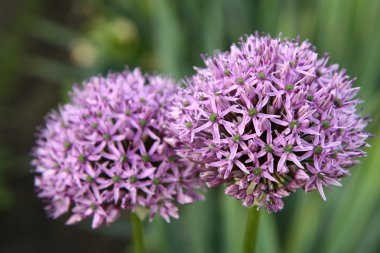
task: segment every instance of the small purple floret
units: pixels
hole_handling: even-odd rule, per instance
[[[328,55],[318,59],[314,46],[307,42],[260,36],[256,33],[240,41],[239,45],[232,45],[230,51],[217,53],[211,57],[205,57],[206,68],[196,68],[197,74],[187,81],[187,88],[179,93],[171,109],[172,120],[170,127],[174,134],[178,136],[177,144],[178,150],[184,157],[204,165],[200,175],[210,188],[223,184],[227,185],[226,194],[242,200],[244,206],[265,206],[269,212],[276,212],[282,209],[284,205],[282,198],[299,189],[307,191],[318,189],[323,199],[326,199],[323,188],[338,185],[341,178],[349,175],[348,168],[359,162],[356,159],[365,155],[361,148],[368,145],[365,140],[371,135],[364,130],[370,119],[361,117],[356,108],[361,101],[355,98],[359,89],[351,86],[354,80],[347,76],[345,70],[339,70],[338,65],[328,65]]]
[[[178,218],[177,204],[188,204],[203,198],[194,190],[200,186],[197,166],[178,157],[171,146],[171,137],[164,128],[167,115],[167,105],[171,98],[175,86],[171,80],[156,76],[143,76],[139,69],[132,71],[127,70],[121,73],[110,74],[106,77],[94,77],[83,83],[83,86],[75,86],[71,94],[71,102],[59,108],[58,112],[52,112],[47,117],[45,127],[40,131],[34,152],[35,184],[40,197],[47,201],[47,212],[55,218],[67,212],[73,213],[67,223],[72,224],[93,216],[92,228],[96,228],[104,223],[110,223],[116,220],[122,210],[131,210],[135,212],[138,207],[148,208],[151,220],[157,212],[168,222],[170,217]]]

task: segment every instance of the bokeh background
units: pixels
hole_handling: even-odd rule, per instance
[[[342,188],[335,188],[327,194],[328,202],[323,202],[317,193],[298,193],[286,198],[284,212],[269,215],[263,212],[260,226],[258,252],[276,253],[319,252],[380,252],[380,98],[380,0],[177,0],[0,0],[0,253],[29,252],[35,253],[68,252],[131,252],[131,236],[128,218],[93,232],[88,223],[72,226],[63,225],[66,217],[56,220],[46,218],[41,201],[35,197],[30,164],[30,151],[33,144],[36,127],[42,124],[44,115],[50,110],[66,100],[66,94],[72,84],[94,74],[123,69],[125,65],[141,66],[142,70],[168,74],[177,79],[194,73],[192,66],[201,64],[200,53],[211,53],[217,48],[225,50],[242,35],[258,31],[292,38],[299,35],[315,44],[319,53],[330,52],[331,60],[348,69],[349,75],[357,77],[356,85],[361,87],[363,114],[370,114],[373,120],[368,130],[374,134],[367,158],[362,159],[362,164],[352,169],[352,177],[344,179]],[[240,202],[224,196],[222,190],[212,190],[207,193],[207,200],[181,209],[181,219],[168,224],[159,219],[145,227],[148,252],[183,253],[231,253],[240,252],[245,225],[246,210],[240,206]]]

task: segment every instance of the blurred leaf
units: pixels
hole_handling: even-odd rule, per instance
[[[356,247],[356,252],[379,252],[380,248],[379,237],[380,239],[380,217],[379,212],[380,214],[380,207],[378,203],[378,206],[374,212],[369,218],[370,222],[367,227],[364,233],[362,234],[361,239],[358,243]]]
[[[260,219],[258,239],[257,252],[264,253],[279,253],[284,251],[282,249],[281,251],[281,246],[279,240],[278,233],[278,229],[276,225],[275,216],[275,214],[268,214],[266,210],[264,208],[262,211],[261,209]]]
[[[287,228],[287,232],[285,238],[285,248],[284,252],[291,253],[313,252],[312,251],[313,242],[317,234],[320,223],[321,216],[320,216],[322,201],[320,197],[317,192],[307,193],[301,192],[297,192],[297,203],[296,208],[292,216],[292,221],[289,228]]]
[[[81,77],[80,70],[71,65],[56,61],[52,59],[48,59],[40,56],[29,56],[26,63],[27,67],[25,69],[26,73],[33,75],[37,77],[51,81],[55,83],[65,84],[68,80],[71,81],[76,79],[77,81]]]
[[[5,174],[8,168],[9,164],[8,160],[9,154],[9,153],[4,147],[0,146],[0,211],[6,210],[10,208],[12,203],[12,198],[11,193],[8,188],[6,184],[6,174]]]
[[[117,238],[125,240],[127,238],[131,238],[132,234],[131,233],[131,225],[130,220],[129,220],[121,218],[120,219],[113,223],[112,222],[112,226],[104,226],[98,229],[94,230],[91,227],[91,222],[93,222],[89,219],[85,221],[88,223],[83,224],[82,228],[86,230],[96,232],[94,233],[102,234],[107,236],[111,236]]]
[[[25,32],[29,27],[30,23],[29,21],[31,14],[35,12],[43,1],[44,0],[25,0],[18,10],[18,15],[12,18],[12,26],[6,28],[6,35],[1,37],[0,44],[0,103],[4,97],[5,98],[9,90],[11,90],[13,87],[12,83],[16,81],[20,77],[18,74],[21,68],[24,55],[24,44]]]
[[[53,45],[65,48],[69,47],[69,43],[78,35],[76,31],[62,25],[58,23],[56,23],[51,20],[42,17],[34,16],[30,21],[32,25],[29,29],[28,34],[44,42],[50,43]]]
[[[204,17],[203,30],[204,28],[203,42],[206,52],[213,53],[215,49],[224,47],[223,32],[224,21],[223,18],[223,5],[221,1],[217,0],[210,0],[212,1],[207,1],[207,5],[203,12],[205,12],[203,16]],[[212,12],[209,11],[212,10]]]
[[[375,155],[380,152],[380,138],[372,140],[373,146],[369,151],[368,158],[363,161],[363,165],[357,168],[361,173],[360,181],[355,186],[351,188],[349,198],[345,198],[339,206],[330,222],[331,229],[326,234],[326,252],[346,252],[355,247],[355,246],[360,240],[361,236],[366,230],[366,226],[370,223],[369,219],[377,206],[380,198],[380,185],[378,181],[380,177],[380,171],[378,168],[380,161],[379,156]],[[378,137],[380,131],[376,133]]]
[[[178,78],[183,71],[182,51],[185,51],[185,41],[183,41],[183,31],[180,27],[180,23],[175,15],[176,2],[168,0],[154,1],[156,0],[149,0],[150,6],[150,11],[153,19],[154,33],[153,31],[154,39],[154,44],[158,57],[158,64],[157,68],[167,74],[173,75],[173,76]]]
[[[222,241],[223,245],[223,253],[236,252],[241,252],[242,248],[243,241],[246,223],[247,209],[242,206],[240,201],[234,199],[228,196],[224,196],[221,204],[220,211],[222,216],[223,226],[223,234],[224,236]]]

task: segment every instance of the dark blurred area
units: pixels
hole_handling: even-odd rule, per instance
[[[363,111],[374,118],[369,130],[378,136],[379,127],[380,38],[380,1],[376,0],[235,0],[183,0],[179,1],[169,0],[0,0],[0,253],[29,252],[130,252],[130,230],[128,220],[92,232],[88,223],[72,226],[64,225],[66,216],[55,221],[46,217],[42,201],[35,194],[30,163],[30,155],[38,125],[42,126],[46,113],[65,102],[67,92],[73,84],[95,74],[124,69],[126,64],[131,67],[140,66],[144,71],[164,73],[178,79],[193,73],[192,66],[201,64],[200,53],[211,53],[218,48],[225,50],[242,35],[257,31],[294,38],[299,35],[315,44],[319,53],[330,52],[332,62],[337,62],[347,69],[350,75],[359,77],[356,85],[361,87],[361,94],[364,98]],[[259,252],[380,252],[380,186],[378,182],[380,161],[380,138],[376,137],[371,140],[372,147],[367,158],[353,170],[353,176],[343,181],[344,186],[329,193],[327,204],[320,200],[318,194],[299,193],[287,199],[286,208],[281,214],[263,214],[259,236]],[[238,202],[224,196],[221,190],[208,192],[207,201],[183,208],[180,220],[169,224],[156,220],[151,224],[146,224],[147,252],[206,252],[240,252],[241,238],[244,231],[245,211]]]
[[[76,226],[64,226],[64,218],[56,221],[47,218],[40,200],[36,198],[31,172],[29,154],[34,141],[34,136],[37,126],[43,123],[44,115],[61,100],[63,87],[66,81],[81,76],[70,65],[72,61],[68,49],[41,39],[36,33],[40,33],[37,18],[42,17],[55,23],[63,24],[69,28],[77,28],[85,25],[83,17],[73,11],[74,1],[61,0],[47,1],[1,0],[0,5],[0,45],[1,50],[0,75],[0,110],[1,114],[0,129],[0,252],[122,252],[126,246],[128,238],[121,239],[92,233],[89,229],[82,229]],[[60,67],[50,63],[48,59],[52,59],[67,69],[67,78],[59,80],[62,76],[54,77],[54,71]],[[38,68],[43,72],[48,72],[49,78],[33,73],[33,68]],[[62,45],[68,42],[63,40]]]

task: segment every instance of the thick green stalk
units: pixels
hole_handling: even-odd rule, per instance
[[[144,253],[143,226],[143,224],[139,217],[134,213],[131,213],[132,230],[133,242],[134,253]]]
[[[254,208],[248,208],[245,236],[244,240],[243,249],[242,253],[255,253],[256,249],[257,242],[257,238],[259,223],[260,213]]]

